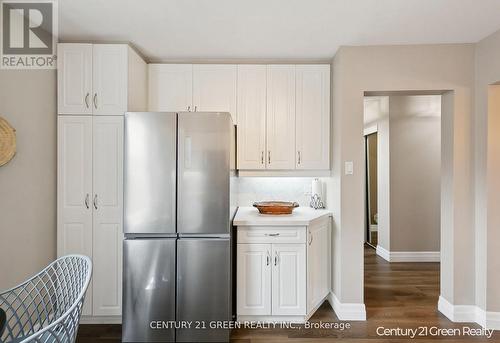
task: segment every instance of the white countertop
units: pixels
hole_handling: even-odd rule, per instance
[[[291,215],[266,215],[260,214],[256,208],[252,207],[239,207],[235,217],[233,221],[233,225],[238,226],[307,226],[314,220],[325,217],[332,216],[330,211],[322,209],[316,210],[309,207],[299,207],[295,209]]]

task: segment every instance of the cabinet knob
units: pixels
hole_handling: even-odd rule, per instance
[[[277,266],[279,262],[279,257],[277,252],[275,252],[274,266]]]
[[[268,154],[268,164],[271,164],[271,152],[269,149]]]
[[[268,266],[270,265],[271,255],[270,257],[270,253],[271,252],[267,251],[266,261],[266,265]]]
[[[264,162],[264,151],[261,151],[261,163],[263,166]]]
[[[197,112],[197,106],[194,107],[194,112]]]
[[[96,110],[98,106],[97,103],[97,93],[95,93],[93,97],[93,103]]]
[[[301,153],[302,152],[298,151],[298,162],[299,166],[301,163]]]
[[[188,106],[187,109],[188,112],[192,111],[191,110],[191,106]]]
[[[97,194],[95,194],[94,197],[93,201],[93,205],[96,211],[98,209],[97,198]]]

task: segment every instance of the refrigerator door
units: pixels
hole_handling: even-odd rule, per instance
[[[124,195],[124,234],[175,234],[176,198],[176,133],[177,117],[176,113],[147,112],[129,112],[125,114]]]
[[[178,342],[200,342],[204,341],[229,342],[230,329],[211,329],[210,324],[225,323],[231,319],[231,274],[230,239],[212,239],[190,238],[178,240],[177,273],[177,303],[176,307],[177,321],[193,321],[193,326],[189,329],[178,329],[176,335]]]
[[[150,325],[153,321],[158,328],[157,321],[167,322],[175,320],[175,284],[176,252],[176,239],[126,239],[124,243],[123,257],[124,261],[123,288],[123,311],[122,342],[175,342],[175,329],[152,329]]]
[[[232,122],[229,113],[190,112],[178,114],[178,223],[177,232],[182,235],[226,235],[230,233],[229,215],[230,211],[230,194],[229,190],[230,170],[230,155],[231,145],[230,134]]]

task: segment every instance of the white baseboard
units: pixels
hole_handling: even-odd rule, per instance
[[[454,305],[449,302],[444,297],[440,296],[438,302],[438,310],[449,319],[453,322],[474,322],[480,325],[485,329],[500,330],[500,312],[488,312],[475,305]]]
[[[364,303],[341,303],[333,292],[330,292],[329,297],[328,295],[328,300],[330,304],[337,316],[340,320],[359,321],[366,321],[366,309]]]
[[[472,305],[454,305],[447,301],[444,297],[440,296],[438,302],[438,310],[443,314],[449,319],[454,322],[476,322],[476,306]]]
[[[389,262],[390,262],[390,252],[379,245],[377,245],[376,250],[376,254],[384,259]]]
[[[121,324],[122,322],[122,317],[120,316],[88,316],[82,315],[80,320],[80,324]]]
[[[389,262],[440,262],[440,251],[427,251],[407,252],[393,251],[389,251],[378,245],[377,244],[376,252],[379,256],[383,258]]]

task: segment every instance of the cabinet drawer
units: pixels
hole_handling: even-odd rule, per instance
[[[295,226],[291,227],[281,226],[238,226],[237,241],[239,243],[306,243],[306,226]]]

